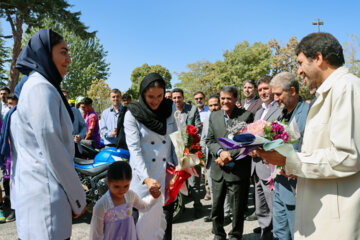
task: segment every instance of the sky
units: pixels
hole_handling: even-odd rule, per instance
[[[286,44],[292,36],[296,36],[298,40],[312,32],[318,31],[317,26],[310,24],[318,18],[325,22],[320,31],[331,32],[342,44],[350,39],[350,33],[360,34],[359,30],[360,16],[360,1],[354,1],[322,1],[288,1],[278,0],[274,1],[264,0],[253,1],[227,0],[184,0],[180,1],[168,0],[68,0],[73,6],[70,11],[81,11],[81,21],[92,31],[97,31],[97,35],[108,54],[106,59],[110,64],[110,75],[107,81],[110,87],[125,91],[131,87],[130,77],[133,70],[145,63],[152,65],[160,64],[171,72],[172,76],[171,84],[178,83],[176,72],[187,71],[186,65],[201,60],[207,60],[213,62],[223,59],[223,52],[234,48],[237,43],[247,40],[251,43],[258,42],[266,43],[270,40],[275,38],[282,44]],[[9,23],[2,20],[3,35],[11,34]]]

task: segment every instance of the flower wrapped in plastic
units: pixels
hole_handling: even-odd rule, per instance
[[[181,120],[181,115],[179,111],[176,111],[175,115],[178,125],[178,129],[179,130],[169,135],[174,146],[176,155],[178,160],[178,166],[171,166],[167,167],[167,173],[168,183],[165,188],[165,206],[171,203],[176,199],[177,195],[180,190],[184,195],[188,195],[187,188],[185,182],[190,176],[194,175],[200,177],[194,167],[201,164],[203,158],[201,149],[200,144],[200,138],[197,130],[195,126],[191,125],[185,125]]]
[[[230,150],[233,149],[240,149],[240,155],[234,160],[238,160],[243,158],[256,148],[261,147],[266,151],[275,150],[285,157],[291,156],[294,152],[292,145],[293,143],[297,142],[300,137],[300,132],[294,119],[289,126],[282,122],[276,121],[270,122],[259,120],[255,122],[247,125],[243,122],[239,123],[233,123],[228,130],[230,133],[229,138],[219,138],[219,142],[225,147]],[[283,168],[283,166],[279,166],[277,168],[269,163],[269,167],[271,171],[271,175],[267,181],[270,182],[270,188],[273,188],[273,180],[279,172],[279,170]],[[239,126],[237,129],[233,127],[234,125]]]

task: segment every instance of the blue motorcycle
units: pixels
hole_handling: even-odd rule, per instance
[[[91,159],[74,158],[75,165],[75,169],[79,176],[81,182],[86,194],[87,204],[87,208],[90,213],[93,207],[98,199],[104,194],[105,194],[108,189],[105,179],[107,174],[107,170],[110,164],[116,161],[128,161],[130,156],[129,151],[123,149],[109,148],[104,149],[100,151],[89,146],[82,145],[83,149],[95,157]]]

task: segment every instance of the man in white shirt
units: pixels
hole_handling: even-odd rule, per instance
[[[4,119],[5,116],[8,111],[10,110],[8,106],[7,98],[10,93],[10,89],[9,88],[5,86],[0,89],[1,105],[1,119]]]
[[[271,152],[258,151],[262,158],[273,164],[280,165],[285,165],[286,175],[297,175],[296,201],[294,233],[294,239],[358,239],[360,235],[360,156],[360,79],[349,72],[348,68],[344,67],[345,62],[342,47],[336,38],[328,33],[317,32],[308,35],[302,39],[296,48],[297,61],[299,65],[298,74],[303,76],[308,89],[316,88],[316,99],[308,112],[303,140],[300,152],[295,152],[284,157],[275,151]]]
[[[122,98],[121,96],[121,92],[117,89],[116,88],[111,90],[110,95],[109,97],[112,104],[112,106],[104,110],[101,116],[100,124],[100,128],[101,134],[102,135],[104,139],[104,143],[106,147],[115,147],[116,145],[116,139],[117,127],[118,117],[122,107],[121,102]]]
[[[195,103],[200,116],[200,120],[202,124],[203,123],[205,119],[209,118],[210,114],[210,112],[209,107],[205,105],[205,95],[203,92],[199,91],[194,94],[194,101]]]

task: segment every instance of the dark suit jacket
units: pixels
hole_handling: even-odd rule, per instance
[[[198,111],[196,106],[193,106],[185,103],[183,107],[182,113],[184,116],[184,122],[188,125],[194,125],[197,129],[200,134],[202,129],[202,124],[200,119],[200,115]]]
[[[257,98],[253,100],[247,110],[248,111],[252,112],[255,115],[257,111],[261,108],[262,104],[262,102],[260,98],[256,97]],[[244,99],[240,101],[242,102],[241,103],[242,107],[244,107],[245,103],[245,99]]]
[[[228,150],[219,143],[218,138],[221,137],[228,137],[228,132],[226,128],[225,120],[224,115],[224,111],[220,111],[212,112],[209,119],[209,125],[208,134],[206,139],[206,143],[210,151],[215,157],[220,149],[229,151],[233,159],[234,159],[239,155],[240,151],[239,149],[232,150]],[[221,181],[223,177],[225,181],[232,182],[239,181],[243,178],[250,178],[251,162],[251,157],[246,157],[242,159],[234,162],[234,166],[230,168],[226,166],[225,167],[221,167],[215,162],[215,158],[212,159],[211,166],[211,178],[217,181]],[[237,121],[243,121],[250,124],[253,120],[253,115],[251,112],[235,107],[230,115],[229,119],[228,124],[231,124],[231,121],[237,119]]]
[[[261,158],[253,158],[251,171],[251,175],[253,175],[255,170],[259,179],[265,180],[269,177],[270,177],[271,173],[270,169],[267,164],[264,163]],[[276,103],[272,106],[271,106],[269,110],[263,119],[263,120],[268,121],[272,121],[277,120],[282,113],[282,109],[279,107],[278,103]],[[264,111],[264,108],[260,108],[256,113],[254,118],[254,122],[262,118],[261,117]]]

